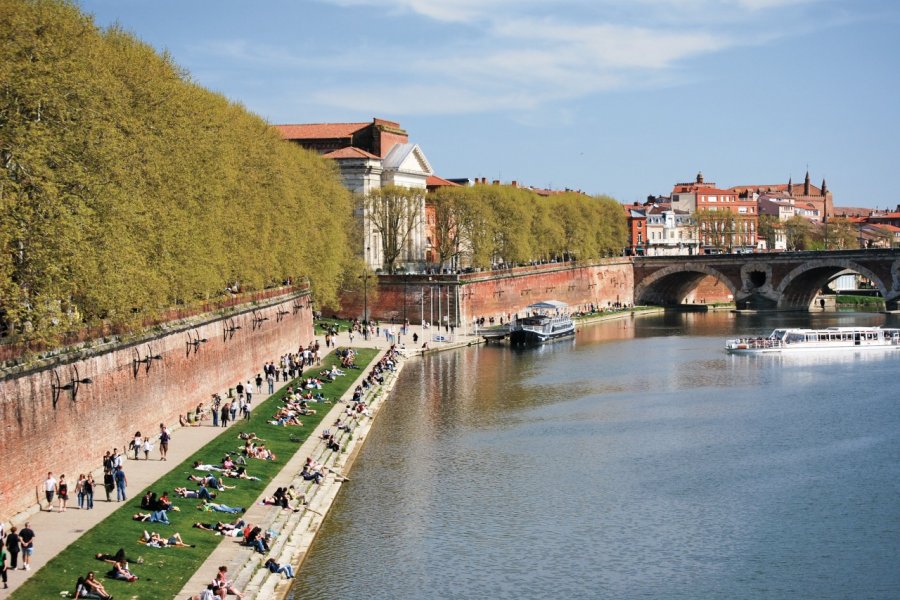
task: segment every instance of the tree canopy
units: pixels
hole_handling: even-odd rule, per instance
[[[285,141],[264,120],[220,95],[198,86],[168,57],[115,26],[102,31],[72,3],[62,0],[4,0],[0,5],[0,283],[0,322],[18,339],[52,341],[64,333],[103,321],[128,324],[169,307],[222,296],[225,289],[255,290],[308,276],[318,301],[335,302],[342,271],[350,257],[347,240],[352,214],[352,197],[340,184],[334,164]]]
[[[440,266],[458,255],[464,263],[484,268],[497,264],[518,264],[535,261],[563,260],[586,260],[620,254],[627,242],[627,223],[621,204],[607,196],[592,196],[571,192],[543,197],[528,188],[478,185],[473,187],[450,187],[441,189],[429,196],[428,203],[434,209],[434,245]]]

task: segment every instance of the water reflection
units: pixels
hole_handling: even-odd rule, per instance
[[[900,476],[900,410],[895,391],[899,354],[729,356],[723,350],[725,337],[766,334],[775,327],[892,323],[883,315],[778,315],[773,317],[695,313],[613,321],[581,329],[575,342],[527,353],[493,345],[433,356],[407,365],[396,394],[379,418],[354,469],[353,483],[344,488],[294,589],[294,598],[764,598],[893,598],[900,584],[896,562],[900,517],[895,488]]]

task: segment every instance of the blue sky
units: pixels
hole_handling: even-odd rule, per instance
[[[838,205],[892,208],[900,203],[900,181],[895,183],[900,145],[900,1],[880,0],[303,0],[258,1],[84,0],[79,4],[103,27],[115,22],[157,48],[168,50],[198,83],[226,95],[272,123],[353,122],[379,117],[399,121],[443,177],[477,177],[610,194],[624,203],[642,200],[649,194],[669,193],[674,182],[691,180],[699,170],[721,186],[802,181],[807,165],[815,185],[825,177]]]

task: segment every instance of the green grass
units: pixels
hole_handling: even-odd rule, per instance
[[[108,592],[117,598],[142,599],[174,598],[223,539],[210,532],[192,528],[194,522],[232,521],[237,515],[198,511],[199,500],[175,498],[174,487],[197,488],[196,484],[188,485],[187,475],[199,473],[191,468],[194,460],[218,465],[226,452],[239,450],[243,443],[237,436],[240,431],[255,432],[278,457],[278,461],[248,460],[247,470],[250,475],[260,477],[259,481],[225,479],[225,485],[236,485],[237,489],[219,492],[216,501],[232,506],[249,508],[297,450],[300,444],[289,440],[292,435],[306,440],[333,404],[318,404],[317,414],[301,418],[304,427],[279,427],[268,423],[286,392],[286,384],[270,398],[254,408],[249,422],[241,419],[156,482],[141,491],[128,489],[129,500],[50,561],[9,597],[15,600],[59,598],[60,591],[74,592],[76,579],[92,570],[103,582]],[[169,491],[173,502],[182,510],[168,512],[171,525],[132,521],[131,516],[140,510],[140,499],[149,490],[157,492]],[[144,564],[131,563],[130,568],[140,579],[131,583],[105,578],[111,566],[94,558],[97,552],[113,554],[122,547],[132,561],[142,555]],[[196,544],[194,548],[151,548],[137,542],[145,529],[167,535],[178,531],[187,544]],[[323,386],[322,392],[328,399],[337,400],[351,385],[361,371],[351,370],[345,376]],[[363,371],[377,354],[376,349],[358,349],[356,363]],[[311,376],[339,361],[332,352],[323,361],[321,366],[308,369],[303,375]],[[177,430],[171,443],[178,444]],[[232,537],[224,543],[236,543]],[[101,484],[98,496],[103,496]]]
[[[324,335],[327,329],[333,326],[337,326],[339,332],[347,332],[353,321],[347,319],[327,318],[319,318],[314,321],[315,336]]]
[[[874,307],[884,305],[884,299],[880,296],[868,296],[845,294],[836,295],[836,305],[841,306],[863,306]]]

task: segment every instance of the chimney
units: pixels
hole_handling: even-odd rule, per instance
[[[518,187],[517,182],[516,180],[512,180],[511,185],[513,188],[517,188]]]
[[[496,186],[500,185],[500,180],[493,180],[492,184]]]

